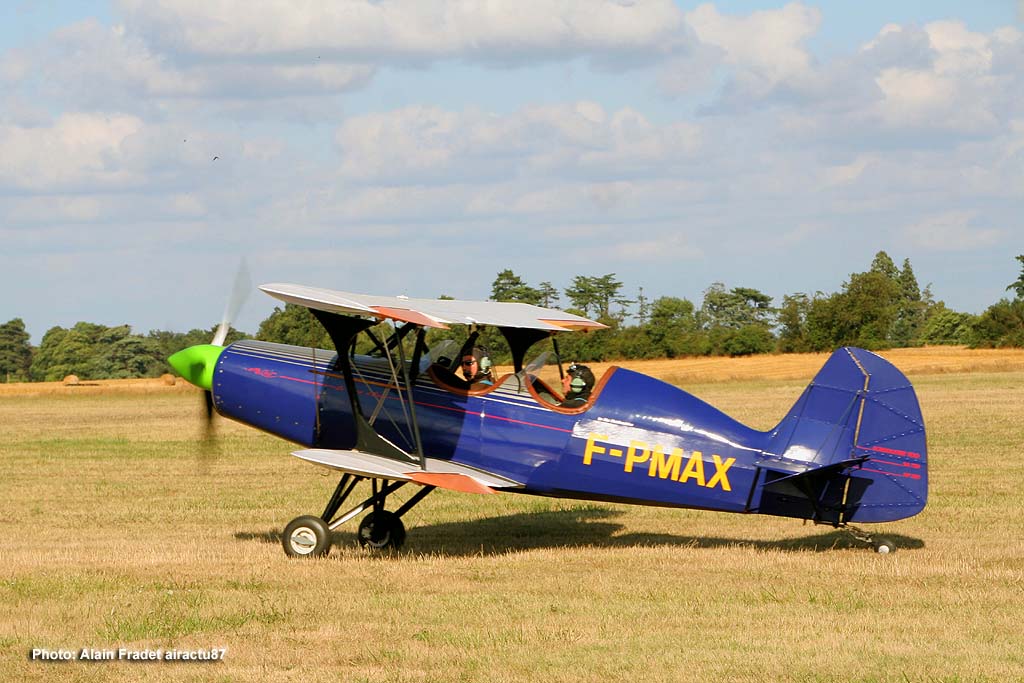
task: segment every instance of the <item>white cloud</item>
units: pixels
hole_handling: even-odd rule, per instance
[[[0,55],[0,82],[14,83],[24,78],[33,70],[33,61],[32,56],[29,51],[22,49],[11,49]]]
[[[622,109],[614,114],[608,124],[606,144],[582,155],[579,162],[585,166],[618,168],[620,173],[650,174],[654,167],[670,167],[680,160],[691,159],[700,150],[703,140],[701,128],[697,125],[684,122],[676,122],[659,126],[651,123],[642,113],[633,109]]]
[[[681,12],[671,0],[637,0],[630,2],[611,0],[523,0],[513,3],[478,2],[474,0],[424,2],[417,0],[357,0],[290,2],[284,0],[260,2],[258,12],[246,0],[221,0],[215,3],[202,0],[120,0],[119,6],[129,26],[170,49],[196,55],[220,57],[263,55],[294,56],[301,55],[348,59],[430,59],[471,55],[486,59],[519,59],[533,61],[546,55],[589,52],[648,50],[669,38],[681,22]]]
[[[927,65],[891,66],[882,69],[874,78],[883,97],[868,111],[885,126],[893,129],[912,128],[972,134],[999,127],[1004,92],[1021,88],[1021,74],[998,75],[992,71],[995,51],[1004,42],[1013,42],[1013,35],[1004,32],[1001,37],[970,32],[962,22],[943,21],[928,24],[924,27],[931,53],[931,59]],[[907,32],[893,29],[886,32],[890,35],[899,35]]]
[[[954,81],[943,78],[936,73],[911,69],[891,68],[882,72],[875,79],[885,99],[884,111],[889,122],[895,124],[926,122],[937,111],[944,111],[955,102],[956,86]]]
[[[45,125],[51,118],[50,113],[40,103],[14,93],[0,94],[0,124],[6,124],[29,128]]]
[[[805,243],[813,243],[814,240],[821,240],[827,238],[829,231],[829,227],[823,223],[811,222],[799,223],[795,228],[782,233],[779,237],[779,242],[787,247],[798,245]]]
[[[1010,126],[1011,138],[1010,143],[1006,145],[1005,150],[1007,157],[1020,156],[1024,157],[1024,117],[1010,121]]]
[[[195,194],[191,193],[181,193],[170,198],[174,213],[181,217],[187,217],[196,218],[205,216],[207,213],[207,208],[202,199]]]
[[[74,195],[48,195],[40,196],[20,197],[6,201],[1,208],[7,224],[15,228],[27,225],[33,227],[32,231],[21,231],[26,244],[34,239],[46,240],[47,236],[39,234],[37,230],[40,225],[50,225],[57,223],[67,225],[85,222],[91,222],[108,215],[105,209],[109,201],[105,197]],[[63,244],[68,244],[64,235],[58,236],[52,235],[60,238]]]
[[[687,22],[701,42],[723,49],[726,63],[736,66],[739,85],[755,96],[762,96],[780,82],[798,80],[806,76],[812,65],[811,56],[800,43],[816,31],[821,21],[821,11],[796,3],[791,3],[778,10],[758,11],[746,16],[723,15],[711,4],[703,4],[685,15]]]
[[[262,138],[247,139],[243,144],[242,153],[243,158],[247,160],[266,162],[271,162],[284,159],[288,151],[284,143],[279,139],[263,137]]]
[[[974,226],[975,211],[949,211],[930,216],[917,223],[905,227],[902,232],[903,236],[911,245],[929,250],[944,251],[971,251],[999,244],[1005,235],[1005,231],[987,227],[983,228]]]
[[[47,194],[31,195],[0,200],[0,211],[11,231],[23,235],[22,248],[37,249],[50,243],[61,248],[91,246],[104,241],[143,243],[160,236],[161,230],[177,221],[182,224],[210,217],[207,199],[198,192],[140,195],[132,193],[81,194],[53,192]],[[57,230],[62,232],[46,235],[45,230]],[[83,224],[88,224],[88,232],[79,230]],[[130,224],[132,229],[126,231],[123,224]]]
[[[986,73],[991,69],[993,53],[991,46],[991,38],[982,34],[969,31],[962,21],[941,21],[927,24],[924,29],[929,38],[930,43],[936,52],[935,71],[940,74],[959,74],[972,75]]]
[[[927,24],[923,27],[888,25],[856,52],[822,65],[814,65],[800,78],[785,82],[785,87],[770,94],[761,104],[777,107],[796,140],[835,138],[836,130],[870,148],[890,150],[895,147],[954,146],[965,138],[998,134],[1024,105],[1024,45],[1020,32],[1008,27],[985,34],[969,31],[962,22],[944,21]],[[727,91],[720,110],[742,112],[759,103],[755,97],[736,97],[737,90]]]
[[[864,172],[873,159],[868,155],[858,155],[856,159],[847,164],[843,164],[830,166],[824,169],[825,183],[828,186],[846,185],[855,182]]]
[[[24,84],[35,76],[50,98],[72,104],[70,108],[135,112],[147,118],[186,111],[189,106],[212,104],[231,117],[323,120],[340,109],[341,101],[328,99],[357,91],[370,83],[381,66],[425,68],[438,59],[458,59],[472,64],[519,63],[588,56],[629,66],[637,53],[662,62],[658,79],[663,91],[675,95],[711,86],[717,67],[727,66],[727,80],[709,112],[744,111],[767,104],[815,106],[810,118],[848,128],[897,130],[915,128],[972,134],[996,125],[1006,99],[1024,99],[1020,82],[1024,61],[1020,32],[1008,27],[987,35],[971,31],[960,21],[939,21],[918,29],[888,24],[856,54],[819,66],[803,44],[821,24],[821,10],[798,3],[745,15],[726,15],[707,3],[684,15],[670,0],[623,2],[614,0],[502,3],[349,0],[345,2],[262,3],[256,12],[240,1],[161,0],[157,2],[121,1],[123,24],[108,27],[89,19],[59,30],[44,49],[12,51],[0,59],[0,81]]]
[[[891,67],[883,70],[874,78],[883,96],[874,109],[880,120],[889,128],[919,128],[971,134],[984,130],[991,130],[999,125],[999,101],[1004,98],[1003,90],[1013,91],[1023,83],[1020,75],[995,76],[992,72],[992,37],[969,33],[961,23],[944,22],[929,25],[925,28],[932,49],[933,59],[927,67]]]
[[[73,101],[76,105],[97,108],[118,107],[125,110],[153,107],[151,100],[166,101],[197,99],[257,101],[270,98],[336,94],[360,87],[374,74],[372,65],[336,63],[310,59],[305,63],[257,62],[206,62],[189,60],[179,63],[173,55],[158,51],[121,25],[108,27],[88,19],[55,32],[52,42],[33,51],[45,86],[55,98]],[[17,73],[23,82],[35,72],[22,70]]]
[[[51,127],[27,127],[15,125],[0,125],[0,146],[5,152],[0,158],[0,187],[4,186],[36,191],[47,191],[55,188],[88,187],[93,189],[128,185],[134,180],[119,161],[124,156],[126,140],[142,129],[143,123],[138,117],[117,114],[111,115],[80,113],[67,113],[59,117]]]
[[[657,238],[651,239],[642,233],[627,239],[590,247],[586,250],[593,257],[601,254],[614,253],[624,261],[631,261],[643,264],[678,264],[679,262],[694,261],[706,257],[706,252],[684,234],[674,233],[665,234],[664,230],[659,230]]]
[[[656,125],[635,109],[624,108],[610,114],[594,102],[583,101],[565,105],[531,106],[508,115],[489,114],[474,108],[459,112],[419,106],[349,118],[336,130],[335,137],[342,159],[343,175],[362,182],[449,182],[453,179],[488,179],[559,175],[572,177],[655,175],[680,162],[692,159],[703,143],[703,133],[699,125],[684,122]]]
[[[342,153],[342,171],[350,177],[362,179],[376,179],[389,177],[404,178],[443,170],[455,153],[451,146],[466,137],[466,132],[456,125],[459,115],[434,107],[415,106],[382,114],[374,114],[348,118],[335,132],[335,140]],[[469,113],[466,118],[476,118],[475,113]]]

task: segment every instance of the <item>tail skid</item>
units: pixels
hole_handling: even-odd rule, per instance
[[[891,521],[917,515],[927,503],[927,466],[925,429],[916,395],[908,379],[890,363],[876,354],[849,346],[835,351],[787,415],[769,435],[764,458],[757,464],[762,469],[751,503],[751,511],[803,518],[830,524]]]

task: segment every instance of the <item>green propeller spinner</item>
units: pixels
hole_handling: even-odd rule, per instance
[[[218,359],[224,347],[218,345],[205,344],[188,347],[174,354],[167,359],[169,363],[185,380],[198,387],[207,391],[212,391],[213,374]]]

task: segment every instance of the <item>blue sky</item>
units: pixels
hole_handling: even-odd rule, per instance
[[[866,270],[877,250],[911,262],[919,281],[955,310],[982,312],[1020,273],[1014,255],[1024,252],[1024,32],[1021,0],[791,3],[648,0],[522,0],[504,5],[457,1],[264,3],[258,13],[242,0],[125,0],[71,3],[23,0],[0,6],[0,242],[0,320],[23,317],[36,343],[49,327],[80,321],[180,330],[217,323],[238,261],[244,254],[256,282],[286,281],[369,293],[486,298],[496,272],[510,267],[532,284],[568,285],[574,275],[617,274],[629,296],[684,296],[698,303],[711,283],[759,288],[780,302],[785,293],[836,292],[850,273]],[[273,299],[254,292],[237,324],[250,331],[273,309]]]

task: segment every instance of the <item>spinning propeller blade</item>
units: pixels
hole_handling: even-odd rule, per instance
[[[230,329],[232,323],[248,296],[253,287],[251,277],[244,256],[240,262],[222,318],[221,322],[211,342],[215,346],[222,346]]]
[[[219,450],[215,440],[214,427],[214,417],[215,409],[212,388],[214,369],[223,347],[211,345],[197,345],[175,353],[168,360],[169,364],[187,381],[203,390],[203,425],[196,452],[201,473],[206,473],[209,462],[215,458]]]
[[[200,474],[208,474],[209,466],[220,454],[220,448],[216,436],[216,431],[214,417],[214,404],[212,392],[208,390],[203,390],[205,410],[202,431],[196,452],[198,466]]]
[[[237,270],[221,321],[210,344],[197,345],[181,350],[168,358],[168,362],[186,381],[203,390],[204,422],[197,452],[200,471],[205,473],[208,465],[219,453],[219,448],[216,442],[214,424],[215,402],[212,390],[214,372],[233,320],[238,313],[252,287],[252,281],[244,257],[243,257]]]

